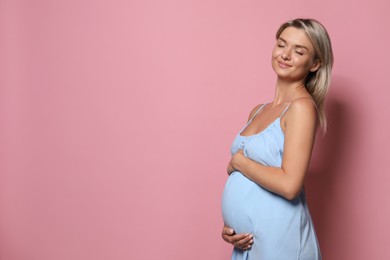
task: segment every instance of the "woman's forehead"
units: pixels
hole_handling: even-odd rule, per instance
[[[313,49],[312,43],[307,35],[303,30],[293,27],[290,26],[283,30],[279,36],[278,39],[284,41],[289,44],[308,48],[309,49]]]

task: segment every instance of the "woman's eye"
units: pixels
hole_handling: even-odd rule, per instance
[[[301,55],[305,54],[304,53],[300,51],[296,51],[297,54]]]

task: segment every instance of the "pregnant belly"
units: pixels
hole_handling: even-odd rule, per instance
[[[254,233],[254,228],[253,223],[255,218],[261,211],[261,194],[265,191],[255,183],[244,176],[239,172],[233,172],[229,177],[226,183],[222,198],[222,213],[225,224],[234,229],[238,233]]]
[[[229,177],[225,185],[225,186],[222,198],[222,213],[224,222],[227,226],[231,227],[238,233],[252,233],[256,231],[259,226],[261,229],[270,224],[275,215],[274,209],[279,208],[281,205],[287,202],[279,196],[266,190],[247,178],[239,172],[233,172]]]

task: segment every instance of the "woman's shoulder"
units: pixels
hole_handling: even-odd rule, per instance
[[[313,99],[304,97],[306,98],[300,98],[292,101],[288,106],[287,110],[283,114],[281,118],[281,125],[282,129],[285,134],[287,133],[287,129],[302,128],[307,129],[304,132],[308,129],[312,128],[314,132],[317,125],[317,111],[315,103]]]
[[[255,106],[251,111],[249,115],[248,120],[249,120],[254,117],[254,116],[259,110],[260,109],[266,104],[259,104]]]
[[[308,112],[306,113],[316,112],[317,108],[316,104],[312,97],[301,97],[292,101],[289,105],[289,110],[301,113]]]
[[[299,122],[302,120],[316,121],[317,117],[317,109],[316,105],[314,101],[311,97],[303,97],[292,101],[289,105],[289,106],[284,116],[287,120],[288,118],[292,119],[286,121]]]

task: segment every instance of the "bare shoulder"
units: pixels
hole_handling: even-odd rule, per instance
[[[292,102],[289,107],[284,116],[284,126],[290,125],[291,126],[310,127],[316,128],[317,122],[317,110],[316,106],[314,102],[311,98],[301,98]]]
[[[317,109],[314,100],[310,98],[299,98],[291,103],[289,108],[287,112],[289,113],[287,114],[303,117],[316,118],[317,113]]]
[[[258,104],[260,105],[256,105],[251,111],[248,118],[248,121],[251,119],[260,108],[261,106],[262,108],[263,104]]]

